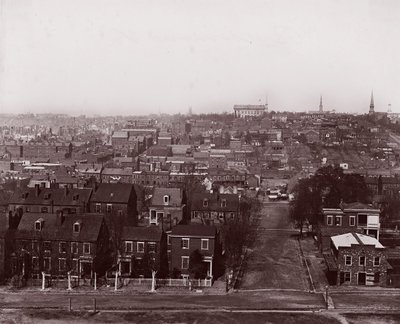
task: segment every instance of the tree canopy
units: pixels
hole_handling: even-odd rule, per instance
[[[370,194],[363,177],[357,174],[345,174],[342,169],[338,167],[327,166],[317,170],[315,174],[309,178],[301,179],[294,189],[294,199],[291,203],[291,217],[300,227],[307,221],[311,224],[317,224],[320,218],[322,208],[339,208],[341,203],[359,202],[366,203],[370,202]]]

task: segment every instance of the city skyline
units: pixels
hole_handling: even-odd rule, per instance
[[[147,1],[87,1],[80,3],[61,1],[8,1],[1,2],[0,63],[0,113],[68,113],[72,115],[144,115],[154,113],[187,113],[191,106],[193,113],[232,112],[234,104],[263,104],[268,96],[269,111],[317,111],[322,94],[325,111],[368,113],[371,89],[374,93],[375,112],[386,112],[390,103],[392,112],[400,112],[400,99],[397,94],[400,77],[397,61],[400,51],[398,43],[400,4],[396,1],[291,1],[224,1],[195,3]]]

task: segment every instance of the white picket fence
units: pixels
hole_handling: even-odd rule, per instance
[[[190,286],[194,288],[201,287],[212,287],[212,279],[156,279],[156,287],[188,287]],[[152,282],[152,278],[120,278],[123,286],[143,286],[141,285],[147,286],[151,286]]]

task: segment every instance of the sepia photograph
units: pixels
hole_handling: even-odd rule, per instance
[[[169,324],[176,323],[379,324],[400,322],[400,0],[0,0],[0,323],[21,324],[108,323]]]

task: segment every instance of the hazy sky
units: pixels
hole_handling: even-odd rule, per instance
[[[270,110],[318,110],[320,93],[324,96],[324,108],[350,112],[368,112],[370,93],[374,89],[376,111],[386,111],[390,102],[393,112],[400,112],[400,0],[278,0],[274,1],[228,0],[47,0],[0,0],[0,112],[66,112],[72,114],[134,114],[187,112],[190,105],[194,112],[232,111],[233,104],[251,104],[264,103],[267,94]]]

